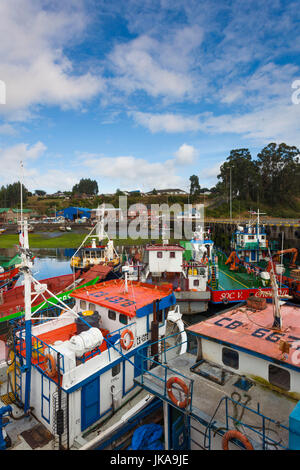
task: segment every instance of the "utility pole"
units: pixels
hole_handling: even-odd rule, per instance
[[[232,170],[230,166],[230,219],[232,222]]]

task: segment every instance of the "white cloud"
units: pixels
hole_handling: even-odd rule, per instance
[[[217,116],[207,115],[202,119],[200,127],[202,131],[212,134],[232,133],[241,135],[246,138],[253,140],[259,143],[264,143],[268,140],[284,142],[300,146],[300,105],[289,105],[277,104],[270,106],[263,109],[242,114],[229,114]]]
[[[142,158],[137,158],[133,156],[108,157],[93,155],[81,155],[84,159],[83,163],[88,169],[93,171],[94,177],[109,178],[116,186],[120,184],[123,188],[130,189],[135,189],[142,186],[144,190],[156,188],[159,189],[167,187],[176,187],[182,183],[182,178],[176,174],[176,168],[172,159],[161,162],[150,162]]]
[[[184,143],[175,153],[176,160],[176,164],[181,165],[187,165],[191,164],[195,161],[196,157],[198,154],[197,150],[192,146]]]
[[[129,113],[138,124],[142,125],[147,128],[153,133],[161,132],[174,133],[192,131],[196,131],[200,129],[200,126],[198,116],[184,116],[177,114],[167,113],[161,114],[157,114],[138,112],[131,112]]]
[[[2,124],[4,125],[0,125],[0,134],[9,135],[14,135],[16,134],[16,130],[9,124]]]
[[[1,32],[0,53],[0,77],[6,84],[7,93],[6,100],[6,105],[1,107],[0,111],[14,119],[23,119],[28,117],[31,107],[37,105],[58,105],[64,107],[75,107],[96,95],[104,86],[103,81],[88,71],[81,74],[75,72],[73,64],[66,56],[63,51],[64,47],[69,45],[83,32],[87,21],[82,11],[73,7],[70,1],[60,4],[59,8],[43,9],[41,3],[33,0],[3,0],[0,4],[0,28]]]
[[[27,164],[36,160],[44,154],[46,147],[42,142],[38,142],[31,146],[24,143],[17,144],[13,146],[4,148],[0,148],[0,165],[2,169],[0,179],[1,184],[9,184],[20,180],[23,176],[23,171],[21,168],[21,162],[23,162],[24,176],[29,178],[36,174],[36,170],[28,168]]]
[[[116,45],[109,55],[110,64],[115,76],[111,81],[112,85],[120,91],[130,94],[141,89],[151,96],[156,97],[162,96],[170,100],[179,101],[195,93],[195,87],[192,70],[194,63],[194,52],[201,44],[203,37],[202,29],[195,25],[187,27],[179,28],[171,33],[161,32],[159,39],[144,34],[126,43]],[[197,89],[201,89],[201,80],[198,78]]]
[[[236,134],[261,144],[270,139],[281,142],[284,141],[289,142],[294,145],[300,145],[300,105],[291,104],[292,91],[289,85],[289,97],[290,105],[281,100],[276,101],[272,103],[271,99],[268,105],[255,109],[251,109],[242,113],[234,112],[220,115],[216,115],[211,112],[204,113],[192,116],[184,116],[177,114],[165,113],[167,114],[156,114],[137,112],[130,113],[137,123],[147,128],[153,133],[161,132],[174,133],[181,133],[191,131],[200,131],[207,134]]]

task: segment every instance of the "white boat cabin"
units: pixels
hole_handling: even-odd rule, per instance
[[[74,313],[65,310],[58,318],[32,325],[32,355],[30,403],[38,420],[51,432],[56,429],[57,410],[59,405],[57,400],[60,393],[64,419],[63,435],[68,441],[68,449],[72,446],[76,438],[87,432],[99,422],[113,413],[136,392],[134,379],[146,365],[138,355],[138,351],[150,344],[154,315],[157,322],[156,341],[165,334],[166,318],[169,308],[177,302],[171,288],[136,282],[127,282],[117,279],[74,291],[71,295],[75,300]],[[25,330],[20,330],[15,337],[15,349],[18,364],[25,360],[26,351],[25,338]],[[25,387],[25,373],[18,377],[18,368],[10,372],[15,385],[23,383],[22,388],[18,388],[20,400],[24,401]]]

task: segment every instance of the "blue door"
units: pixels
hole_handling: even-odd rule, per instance
[[[98,377],[82,387],[81,398],[81,430],[84,430],[90,426],[100,418],[100,384],[99,377]]]
[[[188,431],[185,425],[184,421],[184,417],[183,412],[175,421],[172,425],[172,450],[183,450],[188,449],[189,441]]]

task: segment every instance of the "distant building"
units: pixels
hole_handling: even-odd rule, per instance
[[[0,222],[3,223],[17,223],[18,220],[20,220],[21,211],[20,209],[4,208],[0,208]],[[29,217],[36,215],[34,211],[30,209],[23,209],[23,214],[28,216]]]
[[[175,189],[161,189],[153,190],[145,194],[150,195],[155,195],[153,194],[162,195],[185,195],[189,194],[185,191],[177,188]]]
[[[143,193],[139,190],[134,190],[132,191],[122,191],[124,195],[128,196],[132,196],[136,195],[143,196]]]

